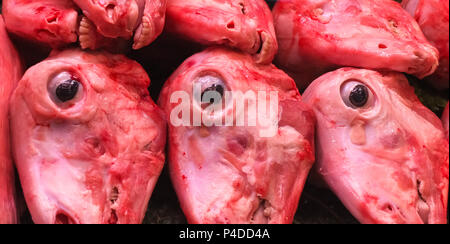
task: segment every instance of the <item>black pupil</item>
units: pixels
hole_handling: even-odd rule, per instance
[[[201,97],[202,101],[204,101],[204,96],[207,92],[214,91],[219,93],[220,94],[220,98],[222,98],[224,94],[224,88],[223,86],[218,84],[215,84],[210,87],[209,87],[203,91]],[[214,99],[211,98],[209,103],[211,104],[215,102],[214,100]],[[216,102],[220,102],[221,100],[217,101]]]
[[[62,102],[66,102],[72,100],[76,95],[78,93],[79,83],[78,81],[71,79],[70,79],[63,82],[57,87],[56,91],[56,95],[58,99]]]
[[[366,86],[362,85],[359,85],[355,86],[350,95],[350,101],[354,106],[358,107],[362,107],[367,103],[368,99],[368,89]]]

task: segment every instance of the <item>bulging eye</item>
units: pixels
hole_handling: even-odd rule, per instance
[[[59,84],[57,88],[56,89],[56,96],[60,101],[65,102],[72,100],[76,95],[78,92],[79,87],[80,83],[76,80],[72,79],[68,79]]]
[[[210,105],[216,105],[223,104],[223,99],[227,88],[222,78],[217,75],[213,74],[206,74],[199,77],[196,82],[196,86],[200,89],[200,97],[202,108],[208,107]]]
[[[371,105],[373,102],[373,95],[370,89],[364,84],[360,82],[356,81],[347,81],[342,85],[341,90],[341,96],[343,100],[346,105],[352,108],[364,108]]]
[[[82,98],[83,92],[83,87],[81,83],[77,77],[67,72],[62,72],[53,77],[48,84],[48,91],[51,98],[55,103],[63,107],[67,106],[71,106]]]
[[[363,85],[358,85],[354,87],[350,93],[349,98],[351,104],[357,107],[361,107],[365,106],[368,100],[369,96],[369,92],[367,87]]]
[[[221,102],[222,98],[224,95],[224,89],[223,85],[219,84],[214,84],[209,87],[203,90],[201,95],[201,99],[203,103],[211,103],[209,104],[217,103]],[[213,97],[209,96],[208,92],[209,94],[210,92]],[[217,98],[212,98],[215,96]]]

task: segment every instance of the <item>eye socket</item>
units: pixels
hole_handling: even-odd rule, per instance
[[[346,105],[352,108],[363,108],[368,106],[372,104],[373,102],[373,95],[370,89],[364,84],[358,81],[347,81],[342,85],[341,90],[341,96],[343,100]]]
[[[83,88],[82,84],[77,77],[73,75],[68,72],[63,72],[56,75],[52,78],[48,84],[48,90],[50,98],[58,105],[62,107],[68,107],[72,106],[82,98],[83,92]]]

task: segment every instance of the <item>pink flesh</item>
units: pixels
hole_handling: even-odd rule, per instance
[[[164,28],[165,24],[166,9],[167,5],[167,0],[145,0],[145,6],[142,20],[135,31],[133,49],[138,49],[144,46],[148,45],[156,39],[162,32]]]
[[[8,31],[25,38],[47,44],[53,47],[60,47],[77,41],[78,15],[76,7],[71,0],[41,0],[37,1],[33,0],[4,0],[2,9]]]
[[[439,50],[440,56],[439,60],[440,64],[435,73],[427,79],[437,88],[442,89],[449,89],[449,1],[445,0],[403,0],[402,4],[407,11],[416,19],[427,39]]]
[[[144,0],[73,0],[83,11],[83,14],[91,20],[97,27],[98,32],[107,37],[115,38],[118,37],[131,38],[134,31],[136,29],[144,8]]]
[[[422,105],[415,95],[414,90],[403,75],[396,73],[380,73],[373,71],[344,68],[325,75],[314,81],[304,93],[304,101],[312,107],[317,117],[317,130],[316,143],[318,172],[356,218],[363,223],[446,223],[449,175],[449,148],[442,124],[434,114]],[[341,97],[340,87],[348,80],[362,82],[371,90],[373,102],[361,109],[354,109],[346,106]]]
[[[143,16],[146,16],[154,22],[150,23],[153,33],[152,41],[161,33],[164,25],[164,18],[167,0],[84,0],[73,0],[83,11],[83,12],[97,27],[98,32],[106,37],[115,38],[120,37],[130,39],[141,23]]]
[[[305,87],[316,78],[322,74],[338,67],[347,66],[405,72],[422,78],[433,73],[438,65],[439,53],[425,38],[417,23],[397,2],[390,0],[342,0],[338,1],[324,0],[287,0],[278,1],[273,10],[275,27],[280,48],[276,61],[280,65],[287,69],[295,78],[298,85]]]
[[[0,14],[0,98],[0,224],[12,224],[17,223],[18,219],[15,200],[15,180],[13,164],[11,159],[10,146],[9,126],[8,111],[9,97],[20,78],[22,73],[22,66],[17,51],[9,39],[4,24],[2,16]]]
[[[448,140],[449,136],[449,104],[447,104],[447,105],[442,116],[442,120],[444,127],[447,137]]]
[[[224,45],[242,50],[247,53],[254,54],[258,63],[271,63],[278,49],[271,13],[269,8],[263,0],[169,0],[167,7],[167,31],[187,39],[206,45]]]
[[[162,113],[149,96],[147,89],[150,82],[147,75],[140,65],[121,55],[114,55],[103,53],[90,53],[77,50],[68,50],[53,55],[46,60],[29,69],[25,74],[13,95],[10,108],[13,145],[13,150],[27,204],[35,223],[141,223],[147,209],[147,204],[164,163],[164,155],[166,126]],[[50,78],[62,72],[68,72],[78,79],[82,85],[80,99],[71,106],[64,108],[54,103],[47,88]]]
[[[184,91],[191,95],[194,81],[204,72],[221,76],[230,91],[240,91],[244,93],[248,91],[278,91],[279,101],[280,121],[276,136],[267,138],[260,137],[259,131],[262,125],[239,127],[235,126],[197,127],[176,127],[169,124],[169,163],[172,181],[184,212],[190,223],[291,223],[293,219],[302,190],[309,171],[314,161],[314,117],[307,106],[302,103],[300,95],[292,79],[272,65],[262,66],[256,64],[251,56],[223,49],[209,49],[193,56],[184,62],[166,83],[159,101],[168,116],[177,104],[170,103],[171,93],[178,91]],[[199,107],[191,106],[191,111]],[[228,106],[228,110],[236,106]]]
[[[109,50],[114,50],[122,45],[123,39],[129,40],[134,36],[134,43],[133,48],[138,49],[149,44],[161,34],[165,20],[166,0],[109,0],[105,1],[91,0],[40,0],[36,1],[26,0],[5,0],[3,3],[3,9],[8,30],[13,33],[25,38],[42,43],[46,44],[54,48],[65,46],[78,41],[80,22],[81,17],[78,13],[81,9],[83,14],[93,22],[95,27],[92,31],[90,38],[93,43],[90,49],[105,48]],[[26,21],[27,25],[23,24]]]

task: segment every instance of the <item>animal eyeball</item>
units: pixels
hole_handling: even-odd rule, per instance
[[[80,83],[78,81],[71,79],[69,79],[60,83],[56,89],[56,95],[59,100],[63,102],[66,102],[71,100],[75,97],[78,92],[79,87]]]
[[[349,99],[352,104],[357,107],[362,107],[367,103],[368,99],[368,89],[366,86],[362,85],[358,85],[354,87],[349,96]]]
[[[365,107],[369,104],[372,99],[373,95],[370,89],[364,84],[360,82],[356,81],[349,81],[345,83],[344,83],[342,87],[341,88],[341,96],[343,100],[346,105],[352,108],[361,108]]]
[[[220,84],[214,84],[209,87],[203,90],[201,95],[201,99],[203,103],[207,103],[209,102],[210,104],[222,102],[221,101],[224,94],[224,87]],[[216,95],[218,99],[214,99],[207,96],[210,91],[212,95]]]
[[[80,82],[76,77],[71,74],[67,72],[62,72],[55,76],[51,79],[48,85],[48,91],[52,100],[57,104],[68,104],[77,102],[81,98],[83,90],[82,84]]]
[[[225,84],[222,78],[214,74],[207,74],[199,77],[196,81],[201,89],[201,95],[200,97],[202,106],[215,105],[222,104],[224,95],[227,89]]]

